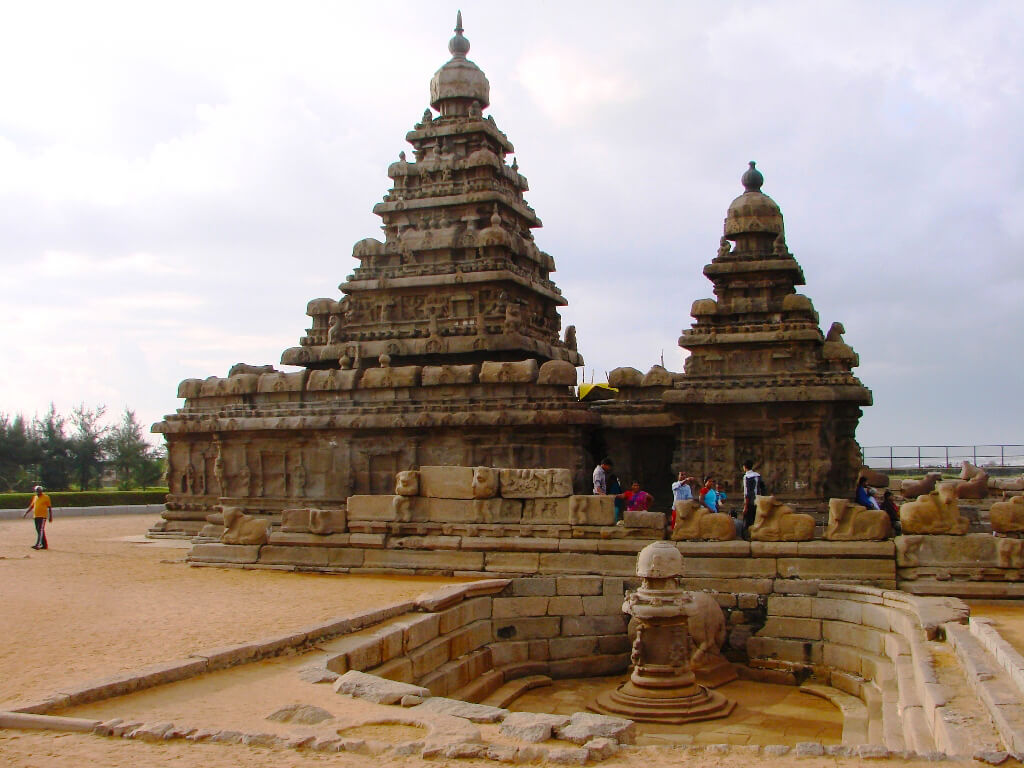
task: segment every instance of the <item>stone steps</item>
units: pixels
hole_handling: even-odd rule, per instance
[[[868,743],[868,726],[869,718],[867,708],[862,700],[856,697],[833,687],[817,683],[805,683],[800,686],[799,690],[804,693],[828,700],[843,714],[842,744],[854,746]]]
[[[532,675],[509,680],[479,703],[501,708],[506,708],[513,702],[526,692],[535,688],[551,685],[552,679],[545,675]]]
[[[947,641],[953,648],[962,665],[967,682],[984,706],[1002,740],[1006,750],[1017,753],[1024,752],[1024,699],[1019,688],[1013,678],[968,628],[959,624],[947,625]]]

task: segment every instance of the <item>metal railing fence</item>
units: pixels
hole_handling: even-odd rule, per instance
[[[862,446],[862,457],[865,465],[877,469],[888,467],[889,471],[902,470],[931,470],[959,468],[965,460],[982,468],[1024,469],[1024,444],[991,444],[987,445],[922,445],[900,446]]]

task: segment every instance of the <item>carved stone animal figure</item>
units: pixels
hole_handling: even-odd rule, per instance
[[[892,537],[892,528],[888,515],[884,511],[869,509],[843,498],[831,498],[829,502],[829,519],[825,534],[825,539],[838,541],[849,540],[883,540]]]
[[[907,499],[929,493],[935,489],[936,484],[941,478],[941,473],[935,472],[930,472],[922,480],[903,480],[901,484],[901,491],[903,496]]]
[[[1007,501],[993,503],[990,512],[990,522],[992,530],[999,533],[1024,532],[1024,496],[1016,496]]]
[[[705,592],[690,592],[687,599],[683,604],[683,609],[687,616],[687,627],[693,641],[693,651],[690,661],[695,666],[707,663],[711,657],[719,657],[727,636],[724,613],[715,598]]]
[[[499,473],[497,469],[488,467],[475,467],[473,471],[472,486],[473,497],[477,499],[486,499],[495,497],[498,493],[499,483]]]
[[[671,539],[676,541],[685,540],[703,540],[726,541],[736,539],[736,530],[732,520],[729,515],[722,513],[713,513],[693,499],[674,502],[675,518],[675,524],[671,534]]]
[[[966,460],[962,462],[962,468],[960,474],[960,480],[969,480],[976,476],[980,470],[979,468]]]
[[[989,477],[988,482],[989,490],[1004,491],[1024,491],[1024,475],[1014,477]]]
[[[954,488],[947,487],[940,490],[933,490],[929,493],[920,495],[915,501],[906,502],[900,509],[900,519],[903,534],[949,534],[960,535],[965,534],[969,526],[969,519],[960,515]]]
[[[773,496],[757,496],[755,520],[750,529],[751,540],[760,541],[807,541],[813,538],[815,523],[814,518],[810,515],[796,513],[791,507],[779,501]]]
[[[989,478],[986,472],[980,470],[969,480],[963,480],[957,481],[957,496],[961,499],[984,499],[988,494],[988,486]]]
[[[235,507],[226,507],[222,510],[225,529],[220,539],[222,543],[228,544],[251,545],[267,544],[270,526],[270,520],[263,518],[258,518],[245,514],[241,508]]]
[[[396,474],[396,483],[395,494],[402,496],[419,496],[419,471],[401,471]]]
[[[886,474],[863,465],[859,473],[858,478],[862,477],[867,478],[868,485],[875,488],[880,488],[884,489],[889,487],[890,477]]]

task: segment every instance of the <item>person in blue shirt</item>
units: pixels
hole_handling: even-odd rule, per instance
[[[868,484],[866,477],[861,476],[858,480],[854,501],[858,504],[870,509],[878,509],[880,508]]]
[[[679,472],[677,481],[673,483],[671,487],[673,495],[673,501],[681,501],[693,499],[692,489],[690,485],[693,479],[689,477],[683,472]]]
[[[713,481],[712,485],[705,494],[704,499],[704,505],[712,512],[719,513],[721,503],[726,500],[726,494],[722,489],[719,481]]]

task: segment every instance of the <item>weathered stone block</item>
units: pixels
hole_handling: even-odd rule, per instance
[[[561,576],[556,579],[557,594],[562,595],[602,595],[604,579],[599,576]]]
[[[386,495],[354,495],[349,497],[347,504],[349,521],[398,521],[402,502],[407,497]],[[403,503],[408,504],[408,500]]]
[[[510,383],[530,383],[535,382],[540,371],[537,361],[531,358],[523,361],[515,362],[502,362],[488,361],[482,363],[479,378],[480,382],[487,384]]]
[[[623,595],[610,594],[599,596],[585,596],[581,598],[584,615],[618,615],[623,613],[622,607],[624,600]]]
[[[570,525],[570,498],[529,498],[523,504],[522,522],[526,524],[547,525]]]
[[[434,671],[450,659],[450,643],[448,637],[443,636],[430,641],[408,653],[408,657],[413,666],[413,672],[417,680]]]
[[[421,373],[422,386],[440,386],[454,384],[474,384],[479,376],[479,366],[474,364],[456,365],[424,366]]]
[[[812,598],[805,596],[793,596],[773,595],[768,598],[767,605],[767,612],[769,616],[812,617]]]
[[[334,685],[334,689],[337,693],[350,695],[378,703],[387,704],[397,703],[404,695],[414,695],[426,698],[430,697],[430,692],[422,687],[383,679],[372,675],[350,670],[338,678]]]
[[[553,468],[549,469],[500,469],[501,495],[506,498],[519,498],[526,499],[568,497],[572,494],[572,476],[568,469]]]
[[[281,512],[281,525],[280,529],[282,532],[299,533],[310,533],[310,511],[307,507],[303,509],[286,509]]]
[[[623,513],[624,525],[627,528],[631,528],[650,529],[658,531],[664,531],[666,524],[666,518],[665,513],[652,511],[627,510]]]
[[[781,558],[777,560],[778,573],[781,578],[859,580],[868,580],[891,581],[896,579],[895,564],[892,560],[858,559]]]
[[[483,571],[483,553],[462,551],[420,551],[383,549],[381,550],[367,550],[364,555],[363,567],[372,568],[406,568],[417,569]]]
[[[473,487],[474,468],[457,466],[424,466],[419,469],[420,477],[420,495],[424,497],[446,499],[475,499]]]
[[[557,637],[561,631],[561,620],[557,617],[542,617],[540,618],[524,618],[493,621],[494,637],[498,640],[519,640],[542,639]]]
[[[491,643],[488,647],[491,651],[492,662],[495,668],[499,668],[511,664],[525,662],[529,660],[529,641],[499,641]]]
[[[573,615],[580,615],[584,613],[584,608],[583,599],[579,596],[570,596],[560,596],[551,598],[548,604],[547,611],[548,615],[556,616]],[[600,600],[604,598],[592,598]]]
[[[399,628],[403,631],[402,644],[403,652],[407,653],[438,637],[440,630],[440,615],[435,613],[415,614],[401,617],[394,622],[392,626]]]
[[[274,565],[288,565],[312,567],[326,567],[328,563],[328,556],[329,550],[325,548],[307,547],[294,547],[267,545],[261,548],[259,562],[263,564]]]
[[[365,551],[360,549],[334,548],[330,548],[326,550],[328,555],[327,566],[333,568],[347,568],[362,567],[364,560]]]
[[[748,655],[751,659],[771,659],[795,663],[812,664],[821,664],[822,658],[822,642],[762,637],[751,637],[747,640],[746,647]]]
[[[548,644],[550,659],[557,660],[591,655],[596,652],[597,644],[597,636],[578,636],[576,637],[559,637],[551,639]]]
[[[818,640],[822,639],[822,632],[821,621],[809,618],[804,618],[769,616],[763,627],[757,634],[758,636]]]
[[[776,560],[771,558],[715,558],[685,557],[684,562],[684,577],[702,577],[719,578],[723,577],[758,578],[773,578],[776,574]]]
[[[569,497],[569,522],[573,525],[588,525],[607,526],[614,525],[615,519],[614,497],[597,495],[574,495]]]
[[[399,682],[410,683],[414,683],[415,679],[412,662],[406,657],[400,657],[389,661],[373,669],[371,674],[387,679]]]
[[[636,558],[627,556],[567,553],[540,553],[540,573],[569,574],[602,574],[628,576],[633,576],[635,571]]]
[[[525,597],[493,598],[492,616],[496,619],[527,617],[537,617],[545,615],[548,611],[549,598],[539,596],[535,597]]]
[[[576,658],[549,661],[547,665],[550,677],[557,679],[576,677],[611,675],[623,673],[629,668],[629,653],[620,654],[596,655]]]
[[[260,545],[233,545],[209,543],[201,543],[193,546],[189,554],[189,559],[201,562],[216,563],[236,563],[245,564],[258,562]]]
[[[972,533],[964,535],[905,535],[896,538],[897,563],[900,567],[929,566],[954,567],[969,564],[973,567],[998,567],[999,563],[997,547],[1000,540],[988,534],[982,533]]]
[[[534,578],[517,578],[512,583],[512,594],[516,596],[554,596],[556,593],[556,579],[553,577],[536,577]]]
[[[479,597],[464,601],[452,607],[445,610],[439,614],[439,630],[442,635],[446,634],[478,620],[490,618],[492,613],[492,598],[484,597]]]
[[[485,619],[477,621],[451,633],[449,637],[451,658],[455,659],[476,650],[493,641],[492,624],[490,620]]]
[[[624,614],[611,615],[574,617],[567,616],[562,619],[562,636],[567,637],[585,635],[606,635],[615,634],[626,631],[628,617]]]
[[[419,385],[421,366],[400,366],[398,367],[391,367],[369,368],[364,371],[360,381],[360,387],[367,389],[391,389],[405,387],[415,387]]]
[[[513,574],[517,573],[530,574],[536,573],[539,569],[539,553],[493,552],[487,552],[485,559],[485,570],[498,573],[506,573]]]

